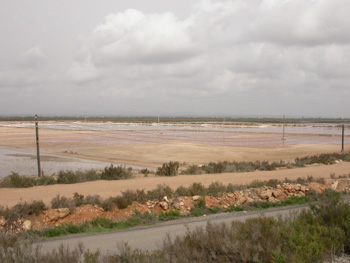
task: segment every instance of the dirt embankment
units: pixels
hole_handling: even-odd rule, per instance
[[[277,179],[284,180],[285,178],[294,179],[301,177],[313,176],[315,178],[328,178],[332,172],[337,176],[350,173],[350,163],[343,163],[332,165],[323,165],[292,169],[285,169],[273,171],[261,171],[246,173],[205,174],[201,175],[180,175],[173,177],[158,177],[138,178],[126,180],[114,181],[98,181],[67,185],[61,185],[41,186],[23,189],[10,188],[4,188],[0,189],[0,205],[11,207],[22,201],[41,200],[48,205],[56,195],[72,197],[75,192],[85,195],[92,195],[97,194],[104,198],[119,195],[120,193],[129,189],[139,189],[150,190],[155,188],[160,184],[165,184],[175,189],[180,186],[188,186],[196,182],[199,182],[206,186],[213,182],[218,181],[224,184],[246,184],[256,180],[262,180]]]

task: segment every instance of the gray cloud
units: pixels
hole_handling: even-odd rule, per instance
[[[183,112],[198,114],[220,113],[231,114],[287,114],[344,116],[344,110],[339,105],[350,109],[346,100],[350,95],[347,85],[350,74],[348,64],[350,57],[350,19],[347,12],[350,8],[350,2],[346,0],[207,0],[197,2],[180,15],[171,8],[151,11],[143,6],[114,11],[97,20],[94,26],[89,25],[74,41],[75,49],[67,49],[63,59],[53,53],[51,46],[28,44],[14,59],[11,67],[0,69],[0,90],[7,89],[6,96],[11,96],[11,86],[33,87],[33,93],[43,85],[47,86],[46,95],[55,94],[55,100],[71,101],[61,94],[71,94],[76,97],[74,105],[81,105],[79,110],[70,105],[72,113],[85,110],[96,110],[96,114],[107,112],[111,114],[152,114],[162,112],[169,114]],[[93,109],[88,106],[97,104]]]

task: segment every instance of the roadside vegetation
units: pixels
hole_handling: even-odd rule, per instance
[[[309,191],[308,196],[298,197],[293,197],[287,200],[278,202],[252,202],[242,207],[238,206],[232,206],[225,209],[214,207],[208,208],[205,202],[204,196],[220,197],[225,194],[232,193],[246,189],[258,188],[266,186],[274,188],[285,183],[294,183],[305,184],[316,181],[320,183],[324,183],[324,179],[319,179],[315,180],[312,176],[305,178],[299,178],[293,181],[286,179],[282,181],[274,179],[267,181],[253,181],[252,183],[243,185],[235,185],[231,184],[225,185],[219,182],[213,182],[207,187],[199,183],[194,183],[188,187],[179,186],[176,190],[166,185],[160,185],[156,188],[148,191],[140,190],[127,190],[120,195],[104,199],[97,195],[90,195],[86,196],[76,193],[71,198],[58,195],[51,200],[50,206],[45,205],[42,201],[22,202],[11,208],[0,207],[0,214],[6,221],[5,229],[16,223],[20,219],[25,219],[32,215],[37,215],[49,209],[68,208],[72,214],[77,207],[88,205],[101,207],[105,211],[110,211],[115,208],[124,209],[128,207],[134,202],[144,204],[149,201],[162,201],[165,196],[170,198],[199,196],[192,210],[190,211],[189,216],[201,216],[207,214],[214,214],[224,212],[260,210],[272,207],[278,207],[290,205],[301,205],[318,200],[318,196]],[[142,224],[147,224],[159,221],[164,221],[171,220],[183,217],[179,211],[168,211],[162,212],[157,216],[154,214],[147,214],[141,215],[139,211],[134,210],[134,216],[124,222],[118,222],[108,223],[109,227],[106,229],[117,229],[139,225],[137,218],[141,219]],[[46,230],[41,233],[36,232],[37,235],[44,237],[51,237],[57,235],[62,235],[78,233],[83,233],[96,230],[96,224],[85,223],[80,226],[59,226],[51,230]],[[342,178],[350,175],[343,175]],[[103,224],[102,228],[106,227]]]
[[[37,177],[21,176],[16,173],[12,173],[12,174],[2,179],[0,183],[0,187],[5,188],[26,188],[30,187],[43,185],[64,184],[72,184],[85,182],[89,181],[104,180],[119,180],[128,179],[132,178],[132,167],[116,166],[110,165],[109,167],[105,167],[103,171],[98,171],[93,169],[85,171],[60,171],[57,175],[53,175],[49,176],[44,175],[39,178]]]
[[[276,162],[259,161],[251,162],[237,162],[235,161],[231,162],[227,161],[219,162],[211,162],[202,166],[198,165],[191,165],[186,169],[180,172],[183,174],[201,174],[224,173],[236,173],[257,171],[270,171],[275,170],[279,168],[289,168],[304,167],[309,165],[318,164],[324,164],[329,165],[334,164],[340,161],[346,162],[350,162],[350,152],[345,153],[339,153],[321,154],[312,156],[308,156],[301,158],[296,158],[294,162],[286,162],[282,161]]]
[[[280,168],[290,168],[303,167],[315,164],[324,164],[329,165],[341,162],[350,162],[350,152],[341,154],[341,153],[322,154],[300,158],[296,158],[294,162],[286,162],[282,161],[276,162],[259,161],[253,162],[239,162],[233,161],[213,162],[203,165],[190,165],[180,171],[180,166],[179,162],[171,162],[165,163],[154,172],[147,169],[141,169],[140,173],[146,177],[153,173],[157,176],[175,176],[180,172],[182,174],[194,174],[235,173],[258,171],[271,171]],[[102,171],[93,170],[81,171],[60,171],[59,173],[50,176],[44,175],[41,178],[25,176],[21,176],[14,172],[0,181],[0,187],[5,188],[24,188],[43,185],[64,184],[69,184],[80,183],[89,181],[104,180],[118,180],[129,179],[133,177],[133,170],[131,167],[117,166],[110,165],[109,167],[105,167]]]
[[[344,253],[350,254],[350,204],[341,200],[340,194],[332,191],[327,191],[323,194],[314,196],[315,202],[311,203],[310,208],[299,213],[292,214],[289,218],[275,218],[261,217],[243,222],[234,221],[230,224],[214,224],[208,223],[206,227],[188,231],[184,236],[176,237],[174,241],[169,238],[165,239],[161,248],[155,251],[148,252],[132,249],[126,244],[120,245],[116,251],[105,254],[98,251],[92,252],[86,249],[81,245],[75,248],[71,248],[62,246],[57,249],[47,253],[43,252],[33,244],[33,236],[44,236],[48,237],[62,235],[79,233],[83,230],[92,233],[107,229],[123,229],[137,225],[153,223],[157,220],[169,220],[179,218],[178,213],[170,211],[156,217],[150,214],[141,214],[136,211],[130,219],[116,223],[107,219],[99,218],[79,226],[66,225],[45,230],[41,232],[30,232],[17,235],[6,235],[0,234],[0,262],[117,262],[232,262],[271,262],[276,263],[289,262],[293,263],[306,262],[329,262],[336,256],[340,256]],[[205,208],[204,204],[199,202],[196,209]]]

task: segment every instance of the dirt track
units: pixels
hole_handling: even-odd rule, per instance
[[[24,189],[0,189],[0,205],[5,206],[12,206],[21,201],[42,200],[47,204],[57,195],[72,197],[75,192],[85,195],[92,195],[97,194],[104,198],[115,196],[128,189],[141,189],[150,190],[155,188],[160,184],[165,184],[175,189],[179,186],[188,186],[195,182],[199,182],[207,186],[211,183],[217,181],[227,184],[245,184],[257,180],[266,180],[275,178],[283,180],[284,178],[295,179],[299,177],[305,177],[310,175],[316,178],[329,178],[331,173],[335,173],[336,176],[340,175],[349,174],[350,170],[350,163],[342,163],[333,165],[324,165],[302,168],[278,170],[276,171],[242,173],[226,174],[185,175],[179,175],[175,177],[156,177],[140,178],[116,181],[99,181],[68,185],[62,185],[42,186]]]

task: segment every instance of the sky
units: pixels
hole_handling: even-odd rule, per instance
[[[350,118],[350,29],[350,0],[180,0],[174,1],[146,0],[0,0],[0,116],[42,115],[117,116],[278,116],[290,116]]]

